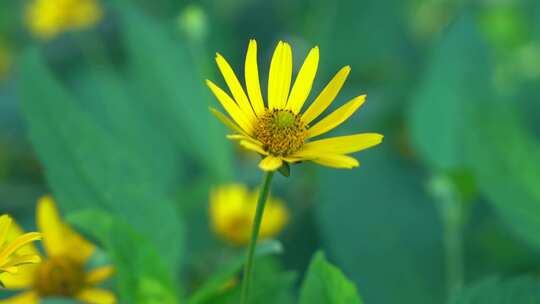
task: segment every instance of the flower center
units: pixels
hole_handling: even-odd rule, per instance
[[[62,256],[53,257],[45,261],[40,264],[36,273],[35,283],[35,287],[39,294],[44,297],[53,296],[73,297],[81,290],[84,285],[84,269],[82,265],[68,257]]]
[[[264,149],[270,152],[270,154],[277,156],[286,156],[293,153],[301,148],[307,135],[307,130],[306,126],[302,121],[300,117],[288,110],[283,110],[273,109],[268,111],[258,119],[258,122],[254,130],[254,137],[262,143]]]

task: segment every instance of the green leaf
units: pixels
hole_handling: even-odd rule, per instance
[[[435,206],[426,193],[423,172],[411,166],[397,155],[391,145],[384,144],[379,147],[362,153],[362,168],[355,170],[344,171],[320,169],[322,176],[313,195],[318,199],[315,204],[323,246],[341,267],[346,270],[349,278],[361,287],[362,297],[366,303],[407,303],[422,304],[441,303],[444,298],[444,285],[442,264],[443,258],[441,238],[442,232]]]
[[[291,170],[290,169],[290,165],[288,163],[284,162],[283,164],[278,170],[281,175],[285,177],[290,177]]]
[[[174,269],[167,267],[161,252],[146,239],[119,218],[98,210],[85,210],[69,214],[68,220],[74,225],[97,240],[102,244],[109,254],[116,269],[115,277],[122,302],[141,304],[173,304],[178,303],[177,294],[177,284],[174,279]]]
[[[166,131],[176,143],[181,146],[194,159],[200,159],[199,165],[205,167],[217,177],[223,179],[231,178],[232,166],[232,151],[229,144],[225,138],[225,131],[223,127],[209,112],[210,98],[209,91],[204,85],[204,78],[209,76],[202,74],[185,42],[180,40],[178,36],[174,39],[172,34],[163,26],[156,21],[144,15],[122,0],[117,10],[118,10],[122,27],[124,32],[124,44],[127,51],[129,74],[132,78],[133,89],[138,90],[146,100],[147,119]]]
[[[448,304],[508,304],[512,303],[527,304],[533,304],[540,303],[540,283],[537,278],[530,276],[508,279],[490,278],[465,288],[453,295]]]
[[[208,278],[202,286],[198,288],[190,298],[188,303],[193,304],[199,304],[214,303],[219,298],[223,296],[224,290],[223,286],[225,286],[230,282],[234,282],[236,277],[243,268],[245,257],[244,255],[240,255],[220,268]],[[277,241],[266,241],[257,245],[255,253],[258,260],[265,256],[282,253],[283,249],[282,245]]]
[[[181,221],[166,189],[168,180],[162,178],[166,173],[161,174],[152,163],[159,158],[159,147],[154,147],[154,155],[150,159],[147,150],[141,150],[129,136],[124,136],[120,133],[112,132],[80,105],[76,98],[71,95],[55,77],[44,63],[39,53],[35,50],[30,50],[23,56],[21,72],[21,88],[23,116],[26,120],[31,141],[45,169],[47,180],[62,210],[71,211],[89,207],[99,207],[118,216],[151,242],[161,252],[167,264],[175,270],[180,262],[181,244],[183,236]],[[120,116],[119,120],[128,117]],[[143,119],[137,123],[145,123]]]
[[[249,304],[272,304],[276,303],[285,304],[294,304],[294,298],[293,290],[296,279],[296,273],[285,271],[277,259],[270,256],[260,258],[256,259],[252,283],[249,298]],[[213,298],[207,300],[204,304],[235,304],[240,303],[241,280],[232,281],[234,284],[232,288],[222,288],[220,293],[216,294]]]
[[[468,144],[471,169],[475,174],[481,191],[495,207],[500,217],[508,223],[519,236],[537,248],[540,248],[540,192],[538,186],[540,182],[540,143],[531,132],[525,126],[523,120],[512,104],[504,105],[499,102],[492,102],[488,109],[478,109],[482,114],[473,128],[471,139]]]
[[[465,15],[458,19],[455,23],[443,37],[439,44],[435,49],[425,74],[410,108],[408,120],[413,142],[422,159],[433,169],[455,169],[464,166],[464,141],[470,131],[473,118],[470,109],[479,102],[484,101],[486,94],[491,91],[489,84],[491,73],[487,49],[476,29],[473,18],[469,15]]]
[[[313,258],[301,288],[300,297],[300,304],[361,304],[362,302],[358,293],[355,285],[347,279],[343,273],[339,269],[328,262],[322,252],[317,252]]]
[[[283,266],[277,258],[269,256],[258,259],[254,267],[253,280],[250,293],[250,304],[272,304],[276,303],[289,304],[294,304],[294,289],[297,278],[297,274],[295,272],[285,270]],[[229,303],[233,304],[239,303],[240,297],[240,283],[233,293],[235,301]]]

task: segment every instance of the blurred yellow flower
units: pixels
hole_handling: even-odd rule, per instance
[[[51,197],[45,196],[38,201],[37,212],[37,225],[43,236],[43,244],[46,254],[42,263],[21,268],[17,274],[7,277],[0,277],[8,289],[18,290],[23,289],[28,289],[6,300],[0,300],[0,304],[38,304],[40,299],[50,297],[63,297],[74,298],[83,303],[94,304],[113,304],[117,302],[113,292],[96,287],[96,285],[104,281],[111,276],[114,270],[112,266],[104,266],[88,271],[84,268],[95,250],[95,246],[83,238],[62,221],[54,202]],[[32,246],[27,249],[31,254],[40,255],[36,247]],[[17,234],[23,233],[20,228]]]
[[[341,69],[306,110],[301,114],[302,108],[311,90],[318,66],[319,58],[319,47],[312,48],[299,71],[291,90],[292,70],[292,51],[289,44],[279,41],[270,64],[267,97],[267,104],[264,103],[259,80],[257,60],[257,45],[255,40],[251,40],[248,47],[245,63],[245,81],[247,94],[230,66],[223,56],[217,53],[216,62],[233,97],[207,79],[207,84],[231,118],[211,107],[212,113],[235,133],[227,137],[238,141],[245,148],[265,156],[258,166],[265,171],[273,171],[281,167],[283,162],[292,163],[309,160],[324,166],[339,168],[352,168],[360,165],[356,159],[347,155],[382,143],[382,135],[375,133],[366,133],[319,140],[310,140],[334,129],[349,118],[365,101],[366,95],[357,96],[327,116],[310,126],[330,105],[338,94],[350,71],[350,67],[346,66]]]
[[[4,79],[5,77],[8,73],[11,66],[11,62],[12,62],[10,53],[8,49],[0,46],[0,80]]]
[[[38,37],[44,39],[50,39],[61,33],[71,30],[79,30],[91,27],[101,20],[103,13],[101,7],[97,0],[34,0],[27,6],[25,19],[28,27],[33,34]]]
[[[13,222],[11,218],[7,215],[2,215],[0,218],[0,285],[4,285],[2,280],[7,277],[15,274],[19,272],[19,267],[23,265],[40,263],[40,255],[29,253],[26,247],[32,242],[41,240],[41,233],[33,232],[24,234],[20,233],[15,238],[14,235],[19,228]]]
[[[219,187],[211,192],[210,199],[210,215],[212,227],[215,233],[224,240],[234,245],[244,245],[248,243],[251,235],[251,231],[253,223],[253,216],[255,212],[257,203],[258,191],[250,192],[244,185],[238,184],[230,184]],[[274,237],[281,232],[288,221],[289,213],[284,204],[281,200],[270,197],[267,201],[260,231],[260,239],[266,239]]]

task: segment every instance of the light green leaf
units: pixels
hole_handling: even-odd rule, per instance
[[[464,166],[464,142],[471,128],[471,108],[476,104],[485,100],[487,92],[491,91],[489,82],[491,75],[487,49],[476,29],[474,19],[469,15],[464,15],[452,26],[435,48],[427,70],[420,83],[419,89],[413,101],[409,111],[408,123],[411,131],[412,141],[423,160],[433,169],[455,169]]]
[[[503,105],[499,102],[493,102],[489,109],[479,109],[482,114],[473,128],[472,134],[469,144],[469,162],[481,191],[495,207],[499,215],[503,219],[524,239],[540,249],[540,187],[540,143],[526,127],[513,105]]]
[[[85,210],[69,214],[68,218],[71,223],[97,240],[107,251],[116,269],[115,275],[122,303],[147,304],[173,304],[178,303],[177,294],[178,287],[174,277],[175,270],[167,267],[163,258],[163,253],[158,250],[140,234],[135,231],[118,218],[104,212],[96,210]]]
[[[300,304],[361,304],[362,302],[358,293],[355,285],[347,279],[343,273],[339,269],[328,262],[322,252],[318,252],[314,256],[308,270],[306,277],[303,282],[300,294]]]
[[[285,271],[277,259],[269,256],[256,259],[249,298],[249,304],[273,304],[277,303],[284,304],[294,304],[294,299],[293,289],[296,279],[296,273]],[[235,304],[240,303],[241,280],[236,280],[234,287],[223,290],[221,293],[204,303],[208,304]]]

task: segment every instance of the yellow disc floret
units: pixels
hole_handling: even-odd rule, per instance
[[[307,136],[307,128],[299,116],[288,110],[272,109],[260,116],[254,130],[254,137],[262,143],[264,149],[268,151],[273,155],[282,156],[286,156],[298,150],[302,147]]]

